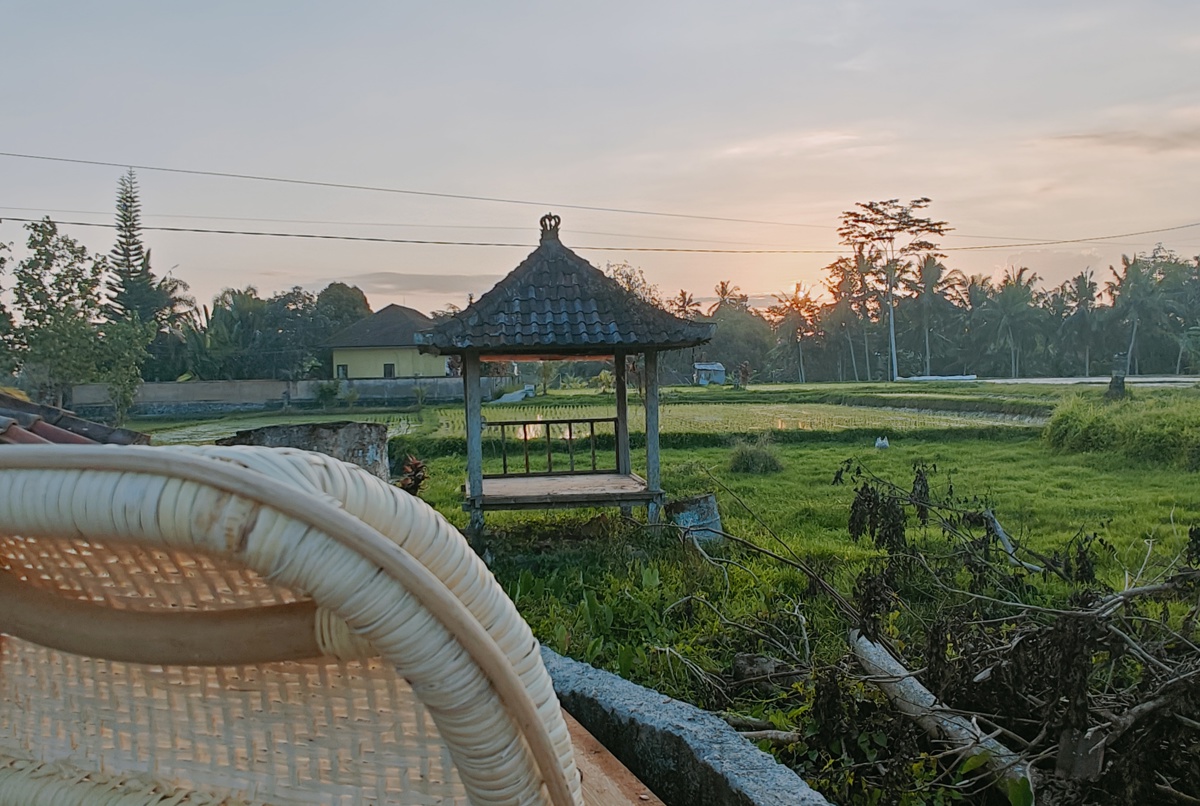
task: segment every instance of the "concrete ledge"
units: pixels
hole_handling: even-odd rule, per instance
[[[561,656],[543,646],[542,655],[560,701],[570,713],[669,806],[829,806],[828,802],[792,771],[750,743],[720,719],[707,712],[588,665]]]

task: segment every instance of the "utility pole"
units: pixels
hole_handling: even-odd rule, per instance
[[[894,289],[896,260],[892,259],[887,262],[889,321],[889,346],[891,375],[890,380],[894,383],[898,378],[898,371],[896,349],[896,341],[894,315]]]

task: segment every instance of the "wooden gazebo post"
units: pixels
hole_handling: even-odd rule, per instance
[[[478,351],[469,351],[463,354],[463,367],[467,464],[467,502],[469,506],[469,529],[474,534],[481,533],[483,526],[483,510],[482,506],[483,488],[482,449],[482,404],[480,383],[481,375],[481,361]]]
[[[660,498],[662,493],[661,482],[659,445],[659,406],[658,383],[658,352],[654,350],[647,350],[644,357],[645,369],[645,428],[647,467],[647,474],[646,478],[648,491],[658,495],[648,505],[648,520],[652,523],[657,522]]]
[[[614,355],[614,371],[615,381],[614,385],[616,414],[615,437],[617,444],[617,472],[623,474],[629,474],[631,470],[628,421],[626,356],[625,352],[617,351]]]

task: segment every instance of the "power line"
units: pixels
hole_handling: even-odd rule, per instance
[[[252,222],[368,227],[447,229],[509,231],[530,232],[529,226],[503,226],[460,224],[438,224],[395,222],[371,222],[336,220],[272,218],[232,216],[148,213],[143,216],[148,219],[154,218]],[[582,230],[571,229],[572,233],[596,235],[608,237],[644,239],[754,246],[763,246],[753,242],[698,238]],[[23,212],[33,212],[94,215],[112,217],[112,211],[104,211],[31,207],[0,206],[0,210],[9,210]]]
[[[327,234],[158,226],[142,226],[142,230],[168,232],[230,235],[418,245],[530,248],[532,244],[505,242],[436,240],[432,239],[407,239]],[[578,246],[573,248],[583,251],[706,254],[844,254],[846,249],[717,249],[682,247],[610,246]],[[1200,222],[1178,226],[1090,238],[1056,240],[1028,243],[995,244],[964,247],[944,247],[941,251],[975,251],[1100,242],[1117,239],[1200,227]],[[115,224],[73,221],[57,221],[60,225],[108,228],[116,228]],[[8,217],[7,220],[26,223],[36,223],[39,219]]]
[[[0,152],[0,156],[22,159],[133,169],[166,173],[259,181],[295,185],[356,190],[448,199],[601,212],[671,218],[763,225],[814,228],[828,230],[833,228],[826,225],[748,219],[668,212],[536,201],[519,199],[405,189],[239,173],[130,164],[124,163],[8,152]]]
[[[168,232],[214,234],[363,242],[445,246],[534,248],[530,243],[494,242],[388,238],[367,236],[219,229],[142,225],[141,230]],[[842,250],[772,249],[710,249],[677,247],[628,247],[606,246],[579,246],[573,248],[581,250],[623,252],[704,253],[727,254],[839,254]],[[55,221],[58,225],[109,228],[116,228],[115,224],[73,221]],[[6,217],[5,220],[27,223],[37,223],[40,219]]]
[[[725,217],[562,203],[552,203],[519,199],[427,191],[216,171],[130,164],[115,162],[9,152],[0,152],[0,156],[21,159],[133,169],[166,173],[260,181],[294,185],[357,190],[427,197],[544,207],[695,220],[833,230],[832,226],[801,223]],[[1181,230],[1200,226],[1199,222],[1178,226],[1087,238],[1038,240],[1011,236],[993,236],[947,233],[947,237],[1012,241],[1012,243],[956,247],[944,247],[942,251],[982,251],[1027,246],[1046,246],[1097,242]],[[754,249],[741,250],[594,247],[578,247],[601,251],[625,251],[768,254],[839,254],[840,250]],[[508,244],[426,241],[413,239],[377,239],[260,232],[244,232],[211,230],[215,233],[407,243],[425,243],[441,245],[486,246],[503,246]],[[206,230],[179,228],[175,230],[159,227],[163,231],[182,231],[201,232]],[[614,237],[648,237],[603,233],[590,233],[610,235]],[[244,219],[268,221],[273,219]]]
[[[1200,227],[1200,222],[1196,222],[1182,225],[1111,235],[1098,236],[1089,238],[1063,239],[1032,242],[956,247],[945,247],[942,251],[972,251],[996,249],[1009,249],[1019,247],[1060,245],[1109,241],[1123,238],[1157,234],[1193,228]]]

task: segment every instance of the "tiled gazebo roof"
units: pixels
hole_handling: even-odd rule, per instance
[[[616,350],[633,353],[649,350],[678,349],[697,345],[710,340],[715,326],[681,319],[638,298],[561,243],[558,234],[559,217],[550,215],[542,217],[541,244],[519,266],[469,307],[416,336],[423,352],[460,353],[470,350],[493,355],[610,355]]]
[[[37,404],[0,392],[0,446],[7,444],[40,444],[51,443],[74,444],[101,443],[125,445],[148,444],[150,440],[148,435],[122,428],[115,428],[80,418],[62,409]]]

